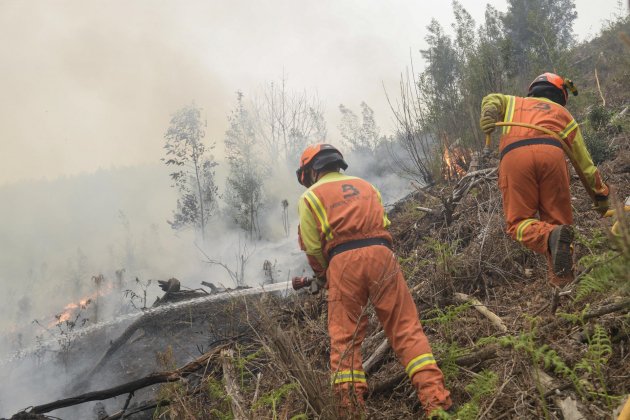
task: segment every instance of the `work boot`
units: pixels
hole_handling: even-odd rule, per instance
[[[555,227],[549,235],[548,244],[551,259],[552,269],[555,275],[562,277],[571,273],[573,264],[572,257],[572,246],[574,234],[570,225],[561,225]]]

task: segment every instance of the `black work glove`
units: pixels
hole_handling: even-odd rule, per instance
[[[608,196],[599,195],[595,195],[595,210],[603,217],[609,209],[609,201]]]
[[[319,293],[322,289],[324,289],[326,284],[326,280],[325,276],[323,276],[319,277],[315,276],[312,281],[309,287],[309,289],[310,293],[314,295]]]

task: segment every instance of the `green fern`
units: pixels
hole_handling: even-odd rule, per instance
[[[440,361],[440,368],[447,382],[451,379],[457,377],[459,373],[459,367],[456,363],[457,359],[467,354],[467,350],[462,348],[455,342],[445,344],[441,342],[435,342],[433,346],[434,353],[437,355]]]
[[[469,302],[466,302],[460,305],[449,305],[443,309],[437,308],[430,310],[426,315],[431,316],[436,315],[432,318],[423,319],[422,323],[429,324],[434,323],[440,325],[444,325],[449,323],[458,318],[461,313],[465,311],[473,305]]]
[[[575,370],[592,377],[596,380],[599,386],[599,390],[595,390],[592,386],[588,387],[588,391],[591,396],[604,398],[609,406],[612,402],[612,398],[608,393],[606,389],[606,383],[603,370],[613,352],[610,338],[606,330],[600,325],[596,323],[592,334],[587,338],[588,343],[587,352],[580,361],[575,366]]]
[[[540,346],[535,342],[536,334],[535,323],[529,332],[523,332],[516,336],[505,336],[497,338],[493,337],[487,337],[479,341],[480,344],[497,343],[504,347],[511,347],[516,350],[522,351],[529,355],[535,365],[542,365],[546,369],[551,369],[557,374],[569,379],[573,383],[575,388],[582,397],[584,395],[583,386],[574,370],[570,368],[558,354],[556,351],[546,344]]]
[[[469,301],[457,306],[451,305],[443,309],[436,308],[428,312],[427,316],[434,316],[433,318],[423,319],[422,323],[429,324],[435,324],[440,326],[440,330],[448,339],[452,338],[453,332],[452,322],[460,317],[460,314],[472,306],[472,305]]]
[[[590,304],[587,304],[583,309],[583,310],[578,313],[573,313],[557,312],[557,316],[573,324],[584,325],[585,323],[584,317],[588,312],[590,308]]]
[[[456,413],[455,418],[463,420],[473,420],[478,417],[480,409],[480,404],[484,397],[492,394],[496,391],[498,380],[498,376],[494,371],[488,370],[483,370],[472,382],[465,387],[465,390],[471,395],[471,399],[460,408]]]
[[[427,248],[435,254],[437,263],[437,267],[446,273],[457,275],[455,264],[457,249],[461,240],[455,240],[447,242],[443,242],[429,237],[426,240]]]
[[[614,259],[619,255],[609,250],[601,254],[586,256],[580,259],[580,264],[586,267],[585,270],[591,270],[581,278],[577,287],[576,300],[578,301],[583,299],[595,292],[600,293],[605,292],[612,289],[617,282],[615,271]]]
[[[277,410],[278,406],[289,394],[289,393],[297,388],[297,385],[294,383],[290,383],[281,386],[281,387],[274,390],[269,393],[262,395],[254,405],[252,409],[256,409],[264,406],[268,406],[271,410],[271,418],[275,420],[278,416]]]

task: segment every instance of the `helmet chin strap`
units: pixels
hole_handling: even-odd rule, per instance
[[[316,183],[323,174],[319,171],[315,171],[313,168],[309,168],[305,174],[305,185],[308,189],[309,188],[315,183]]]

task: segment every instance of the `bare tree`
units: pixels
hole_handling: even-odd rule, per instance
[[[255,253],[255,246],[253,250],[248,250],[247,241],[242,241],[239,236],[238,246],[236,247],[235,258],[235,265],[230,265],[220,260],[208,256],[206,252],[197,245],[198,249],[206,259],[205,262],[211,265],[217,265],[224,268],[237,287],[242,287],[246,285],[245,278],[245,269],[250,257]]]
[[[427,129],[427,116],[422,101],[418,83],[414,76],[413,64],[412,62],[411,77],[408,70],[405,76],[400,77],[400,95],[399,102],[393,105],[388,95],[388,100],[397,124],[396,128],[395,139],[404,152],[404,156],[398,155],[393,148],[390,149],[397,164],[403,172],[415,179],[429,185],[434,184],[436,142],[434,137]]]
[[[256,134],[264,146],[272,164],[282,161],[293,163],[297,161],[301,152],[309,143],[325,141],[326,135],[326,126],[323,114],[323,106],[317,95],[310,95],[305,92],[290,91],[287,87],[287,80],[284,75],[279,83],[271,82],[264,90],[262,97],[253,104],[253,118]]]

